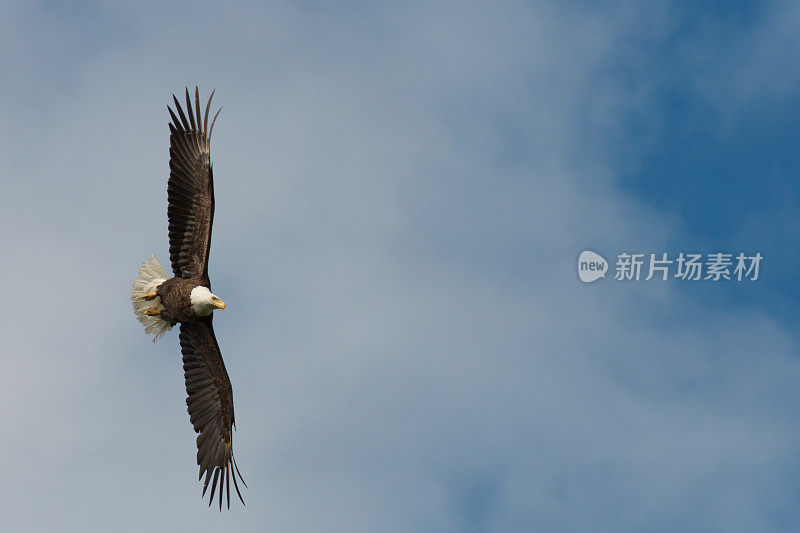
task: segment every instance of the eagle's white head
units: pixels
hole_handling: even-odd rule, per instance
[[[221,310],[225,308],[225,303],[215,295],[205,286],[195,286],[190,293],[190,300],[193,311],[199,316],[208,316],[215,309],[219,309]]]

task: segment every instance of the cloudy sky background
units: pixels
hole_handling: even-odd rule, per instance
[[[800,10],[794,3],[710,3],[702,10],[660,0],[633,7],[554,2],[422,3],[391,7],[298,3],[112,3],[16,2],[0,3],[0,85],[3,279],[0,453],[4,456],[0,514],[8,530],[385,531],[685,530],[774,531],[800,528],[800,361],[797,278],[800,183]],[[166,196],[170,94],[196,84],[223,108],[212,139],[217,205],[210,270],[215,290],[229,305],[214,322],[234,389],[237,423],[233,448],[246,481],[246,505],[221,514],[201,501],[176,332],[153,344],[133,316],[128,294],[140,262],[154,252],[167,265]],[[587,247],[613,259],[619,252],[760,252],[765,259],[757,282],[578,282],[576,256]]]

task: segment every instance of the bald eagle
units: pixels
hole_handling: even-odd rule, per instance
[[[169,275],[154,256],[144,262],[133,285],[131,297],[136,315],[147,333],[154,334],[154,342],[175,324],[180,323],[179,337],[182,354],[189,417],[197,436],[197,460],[200,480],[204,475],[203,496],[212,481],[208,506],[212,504],[219,481],[219,506],[221,511],[224,490],[230,508],[230,481],[231,477],[240,500],[244,503],[236,478],[244,482],[234,460],[232,449],[232,430],[235,426],[232,388],[213,329],[212,310],[225,308],[225,303],[211,292],[208,265],[214,208],[213,174],[210,159],[210,136],[219,111],[215,115],[209,129],[208,121],[213,91],[209,99],[201,122],[199,91],[195,90],[195,111],[186,88],[186,115],[177,98],[173,97],[178,116],[167,106],[171,117],[170,130],[170,174],[167,187],[169,243],[170,259],[174,277]]]

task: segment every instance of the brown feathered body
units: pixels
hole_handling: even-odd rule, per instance
[[[178,323],[203,320],[205,317],[198,315],[193,308],[191,302],[191,296],[192,290],[199,286],[204,287],[208,287],[201,278],[197,277],[185,279],[185,278],[174,277],[169,279],[157,286],[156,291],[164,308],[160,314],[161,318],[173,324]]]

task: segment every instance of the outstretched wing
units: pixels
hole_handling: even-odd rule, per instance
[[[172,121],[169,125],[170,131],[170,176],[168,182],[168,211],[170,258],[174,274],[182,279],[201,275],[208,280],[208,263],[214,207],[213,175],[210,160],[210,135],[219,110],[208,129],[208,118],[213,91],[206,106],[204,120],[200,120],[199,92],[196,87],[194,112],[187,87],[186,94],[186,104],[188,119],[176,97],[173,95],[178,117],[168,105]]]
[[[197,439],[199,474],[200,480],[205,473],[203,496],[213,476],[209,504],[212,502],[219,481],[219,505],[221,511],[223,489],[226,493],[228,509],[230,505],[230,482],[231,476],[240,501],[244,502],[238,487],[236,476],[244,483],[233,456],[232,447],[232,429],[235,425],[232,388],[213,330],[211,314],[201,322],[181,322],[179,338],[182,352],[189,415],[195,431],[200,434]]]

